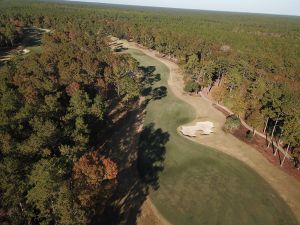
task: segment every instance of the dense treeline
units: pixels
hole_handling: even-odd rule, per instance
[[[5,18],[0,18],[0,47],[12,47],[16,45],[19,42],[23,35],[22,30],[23,24],[18,21],[14,21],[8,20]]]
[[[110,156],[98,151],[98,147],[107,139],[107,134],[111,125],[107,117],[111,100],[129,101],[139,94],[137,63],[128,56],[112,54],[107,47],[106,36],[110,34],[135,41],[176,59],[185,72],[186,91],[196,91],[210,92],[218,102],[222,102],[256,129],[266,130],[270,135],[278,138],[293,151],[300,144],[300,79],[299,18],[201,12],[126,8],[94,7],[86,5],[11,2],[3,1],[0,5],[0,46],[11,47],[21,40],[23,27],[40,27],[53,30],[43,37],[42,54],[30,54],[25,58],[20,57],[0,68],[1,86],[0,92],[1,134],[1,182],[0,186],[1,202],[1,216],[16,224],[54,224],[87,224],[96,212],[100,213],[114,190],[118,166]],[[297,164],[297,151],[293,152]]]
[[[127,102],[135,98],[139,93],[137,76],[138,70],[136,61],[125,55],[117,55],[112,53],[105,42],[106,36],[95,32],[87,21],[81,22],[74,17],[72,22],[64,23],[55,20],[50,27],[56,30],[43,36],[42,54],[33,53],[26,57],[21,57],[7,63],[0,68],[0,110],[1,118],[0,125],[1,129],[0,134],[1,158],[0,165],[1,223],[18,224],[88,224],[96,213],[100,215],[112,193],[116,185],[116,177],[118,173],[118,164],[99,148],[109,136],[112,124],[106,117],[112,108],[112,100]],[[28,26],[44,26],[35,21],[23,21]]]

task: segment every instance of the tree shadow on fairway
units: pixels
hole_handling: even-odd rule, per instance
[[[143,83],[143,88],[141,91],[141,95],[145,97],[146,97],[144,104],[145,107],[151,100],[159,100],[167,96],[167,87],[163,86],[153,88],[152,86],[157,82],[158,82],[162,79],[161,78],[160,74],[156,74],[154,73],[156,69],[154,66],[151,66],[147,67],[139,67],[142,71],[144,75],[143,76],[141,80],[142,85]]]
[[[168,132],[163,132],[161,128],[155,130],[153,122],[144,128],[140,135],[139,141],[138,158],[138,168],[142,181],[151,186],[156,190],[159,188],[159,173],[163,171],[164,167],[163,166],[166,151],[165,146],[168,141],[170,136]]]
[[[142,72],[143,75],[141,79],[141,82],[143,86],[143,88],[141,92],[143,96],[147,96],[151,94],[152,88],[151,86],[155,84],[155,83],[160,81],[161,79],[161,78],[160,74],[156,74],[154,73],[156,69],[154,66],[150,66],[146,67],[140,66],[139,68]]]
[[[147,67],[141,66],[138,68],[142,71],[144,75],[141,81],[145,86],[148,85],[152,85],[157,82],[161,80],[161,78],[160,74],[156,74],[154,73],[156,69],[155,66],[149,66]]]
[[[149,193],[149,188],[156,190],[159,188],[159,174],[164,168],[163,164],[165,157],[165,153],[166,151],[165,146],[169,139],[169,134],[161,129],[156,129],[153,123],[152,123],[144,127],[144,128],[140,133],[136,148],[137,153],[136,157],[130,166],[120,171],[117,178],[118,185],[111,200],[111,204],[105,209],[103,215],[95,220],[94,220],[92,224],[112,224],[135,225],[137,222],[137,218],[140,213],[141,208]],[[129,146],[129,148],[134,148],[133,146]]]
[[[128,48],[124,47],[118,47],[113,50],[116,52],[122,52],[128,50]]]
[[[152,96],[151,96],[153,100],[158,100],[162,99],[162,98],[167,96],[167,88],[164,86],[159,86],[161,87],[154,88],[152,91]]]
[[[40,46],[41,44],[41,38],[43,33],[44,32],[40,30],[35,28],[29,27],[24,29],[24,38],[21,43],[25,48],[28,47]]]
[[[142,96],[146,97],[145,103],[146,105],[152,100],[159,100],[167,96],[167,87],[163,86],[158,87],[154,88],[150,87],[144,88],[141,93],[142,95]]]

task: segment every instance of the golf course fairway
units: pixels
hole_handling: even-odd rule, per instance
[[[144,127],[152,123],[155,129],[161,129],[163,133],[168,135],[168,140],[165,145],[165,150],[163,165],[163,170],[159,175],[158,186],[157,190],[151,190],[150,197],[152,202],[164,218],[174,225],[191,225],[196,224],[219,225],[294,225],[298,224],[296,219],[289,207],[279,196],[266,181],[253,170],[242,162],[214,149],[198,144],[187,139],[178,134],[177,128],[181,125],[194,120],[195,114],[193,107],[177,98],[168,87],[169,69],[164,64],[136,49],[125,50],[140,62],[140,66],[155,68],[154,74],[159,74],[160,79],[153,83],[152,89],[161,88],[166,91],[166,95],[150,100],[146,108],[145,122]]]

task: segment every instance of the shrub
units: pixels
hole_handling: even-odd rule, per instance
[[[253,132],[249,130],[246,132],[246,138],[249,142],[250,141],[253,139]]]
[[[228,132],[231,132],[239,127],[240,123],[240,119],[235,115],[231,115],[227,117],[226,120],[224,127],[224,130]]]
[[[184,91],[189,92],[195,92],[199,91],[199,86],[196,82],[192,80],[187,80],[189,81],[186,81],[184,89]]]

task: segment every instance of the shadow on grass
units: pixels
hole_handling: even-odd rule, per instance
[[[144,75],[141,81],[144,85],[152,85],[156,82],[160,81],[161,79],[161,78],[160,74],[156,74],[154,73],[156,69],[154,66],[150,66],[146,67],[142,66],[138,68],[143,72]]]
[[[162,98],[167,96],[167,88],[164,86],[159,86],[161,87],[154,88],[152,91],[152,99],[154,100],[158,100],[162,99]]]
[[[22,55],[23,54],[19,52],[24,48],[32,48],[32,49],[29,50],[33,50],[33,48],[37,49],[41,47],[42,41],[41,42],[42,36],[45,32],[37,28],[33,27],[26,27],[28,28],[23,28],[23,35],[22,37],[14,46],[10,47],[1,47],[0,50],[0,66],[4,65],[5,61],[9,61],[7,60],[3,61],[2,62],[3,58],[18,56]]]
[[[155,74],[156,67],[152,66],[147,67],[140,67],[144,75],[141,79],[144,88],[141,93],[146,99],[144,103],[136,108],[134,107],[120,119],[115,124],[115,133],[114,137],[104,148],[119,166],[119,173],[117,179],[117,185],[113,195],[110,199],[108,204],[104,210],[94,217],[91,224],[104,224],[108,225],[113,224],[133,225],[137,224],[137,219],[141,211],[141,207],[149,194],[150,187],[156,191],[159,187],[159,174],[163,171],[164,167],[165,152],[166,152],[165,146],[169,139],[169,133],[163,131],[162,129],[158,128],[152,123],[144,127],[142,131],[137,130],[138,124],[143,124],[143,114],[148,102],[152,100],[158,100],[168,95],[166,86],[152,88],[153,85],[161,80],[160,74]]]
[[[10,47],[12,48],[6,47],[0,47],[0,66],[1,66],[8,62],[10,59],[12,55],[14,48]]]
[[[27,47],[31,47],[40,46],[41,44],[41,39],[43,32],[41,30],[34,28],[25,28],[24,31],[24,38],[21,43],[25,48]]]
[[[142,96],[147,97],[146,99],[147,103],[151,100],[159,100],[167,96],[167,88],[165,86],[161,86],[153,89],[152,87],[148,87],[143,89],[141,92]]]
[[[0,47],[0,58],[5,56],[10,52],[11,48],[4,47]]]
[[[137,218],[140,213],[141,208],[149,193],[149,188],[156,190],[159,188],[159,174],[163,171],[164,167],[165,152],[166,152],[165,146],[169,139],[169,134],[161,129],[160,128],[156,129],[154,124],[152,123],[144,127],[139,136],[137,152],[137,156],[131,166],[120,171],[117,179],[118,183],[114,196],[111,200],[111,204],[105,209],[102,216],[96,220],[94,220],[92,224],[122,224],[135,225],[137,222]]]
[[[117,47],[119,48],[115,48],[114,51],[117,52],[122,52],[128,50],[128,48],[122,47]]]
[[[154,73],[156,69],[154,66],[151,66],[147,67],[140,67],[140,68],[143,72],[144,75],[142,79],[141,80],[142,83],[144,88],[142,89],[141,94],[142,96],[146,97],[145,104],[146,105],[152,100],[159,100],[167,96],[167,88],[164,86],[156,87],[154,88],[152,87],[155,83],[160,81],[162,79],[161,78],[160,74],[156,74]]]
[[[155,129],[154,125],[155,124],[151,123],[144,128],[140,135],[139,141],[138,160],[138,168],[142,181],[151,186],[156,190],[159,188],[159,173],[163,171],[164,167],[163,166],[166,151],[165,146],[168,141],[170,136],[168,132],[163,132],[162,129]]]

